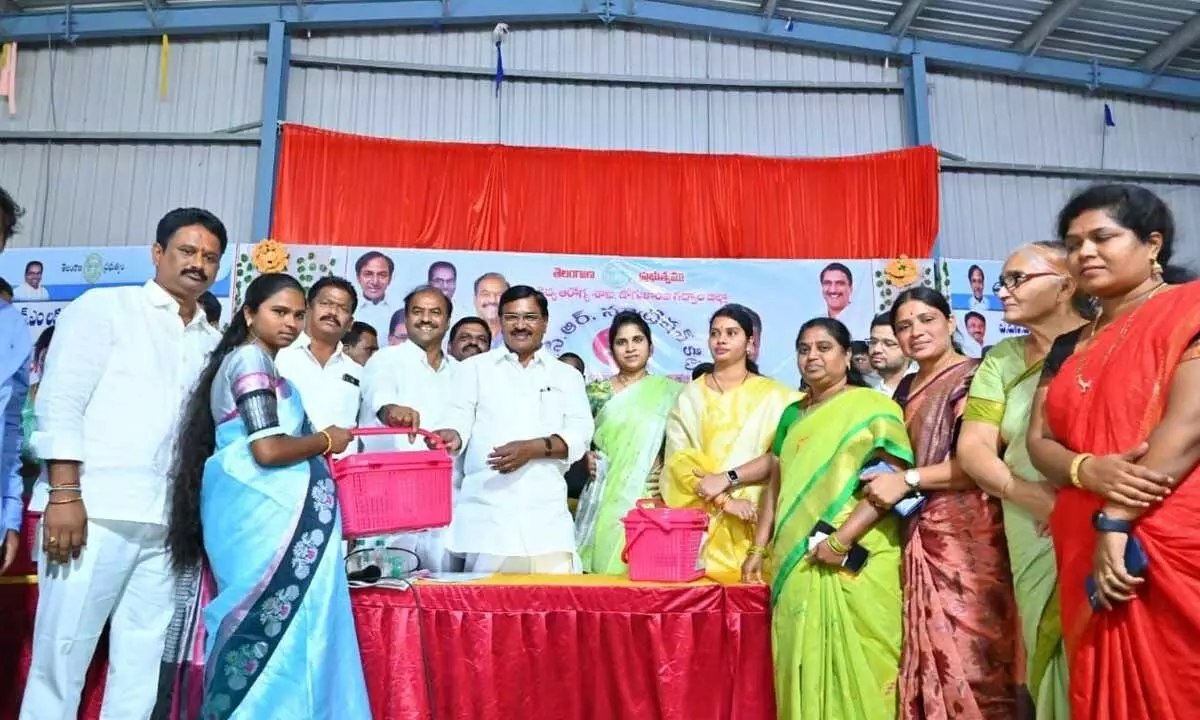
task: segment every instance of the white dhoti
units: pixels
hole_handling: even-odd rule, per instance
[[[106,622],[110,622],[109,661],[101,718],[105,720],[127,720],[149,718],[154,707],[166,633],[174,611],[174,581],[165,544],[167,528],[163,525],[89,519],[86,544],[79,558],[66,565],[49,565],[43,557],[38,564],[38,599],[31,664],[19,720],[75,720],[88,668]]]
[[[579,572],[575,557],[572,553],[557,552],[534,556],[504,556],[484,554],[470,554],[465,557],[465,573],[488,573],[522,575],[557,574],[571,574]]]

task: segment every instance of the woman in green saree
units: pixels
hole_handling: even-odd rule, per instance
[[[595,420],[594,450],[589,461],[592,480],[583,490],[576,515],[576,542],[584,573],[617,575],[627,571],[621,557],[625,541],[622,519],[639,498],[656,496],[667,417],[682,389],[680,384],[668,378],[648,374],[647,365],[653,351],[650,328],[640,315],[632,311],[622,311],[615,316],[608,335],[610,349],[619,372],[609,379],[592,383],[586,389]]]
[[[898,516],[878,509],[859,496],[861,471],[868,462],[879,458],[898,468],[910,466],[913,457],[901,410],[890,398],[868,387],[851,365],[850,334],[840,321],[818,317],[802,325],[797,341],[797,361],[810,395],[783,412],[772,451],[779,460],[762,499],[755,542],[742,570],[745,582],[761,581],[765,547],[772,547],[767,568],[771,583],[772,627],[778,718],[789,720],[851,718],[858,720],[890,720],[898,716],[897,684],[902,641],[901,540]],[[869,554],[865,565],[856,573],[841,567],[852,545],[862,546]],[[810,550],[809,537],[822,520],[836,530]]]
[[[1004,525],[1026,658],[1025,676],[1038,720],[1063,720],[1068,717],[1067,672],[1056,588],[1057,574],[1053,546],[1045,528],[1054,504],[1055,490],[1032,466],[1026,447],[1026,432],[1045,357],[1056,337],[1084,325],[1088,306],[1076,299],[1076,287],[1066,265],[1066,248],[1056,243],[1036,243],[1022,246],[1009,257],[994,289],[1003,303],[1005,322],[1027,328],[1030,335],[1006,340],[994,346],[981,363],[971,385],[957,448],[960,463],[981,489],[1003,501]]]

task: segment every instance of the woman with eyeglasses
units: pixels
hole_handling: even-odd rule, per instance
[[[1173,214],[1161,198],[1145,188],[1129,185],[1102,185],[1085,190],[1070,200],[1059,214],[1058,231],[1067,248],[1067,265],[1080,287],[1099,301],[1100,310],[1093,322],[1058,338],[1049,354],[1026,440],[1033,465],[1050,481],[1061,485],[1051,519],[1067,658],[1071,714],[1079,720],[1127,718],[1183,719],[1200,714],[1200,306],[1200,285],[1189,273],[1170,264],[1176,240]]]
[[[902,718],[909,720],[1011,720],[1016,714],[1017,621],[999,502],[981,494],[953,452],[971,383],[980,361],[963,357],[953,338],[956,323],[945,296],[930,288],[918,287],[902,291],[891,309],[891,322],[904,353],[918,364],[918,370],[901,381],[894,398],[903,409],[915,457],[914,469],[873,475],[863,491],[880,509],[889,509],[921,492],[925,503],[905,521],[904,576],[904,647],[899,684]]]
[[[1031,334],[999,342],[982,361],[971,384],[957,447],[959,462],[982,490],[1002,501],[1005,532],[1026,658],[1026,682],[1039,720],[1062,720],[1069,717],[1066,664],[1056,586],[1057,576],[1053,547],[1046,530],[1056,493],[1053,485],[1045,482],[1030,461],[1024,440],[1046,353],[1056,338],[1083,325],[1091,307],[1068,272],[1066,247],[1058,243],[1039,242],[1022,246],[1009,257],[994,288],[1003,305],[1005,322],[1028,329]]]

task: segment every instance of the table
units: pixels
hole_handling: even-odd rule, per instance
[[[464,584],[420,584],[415,592],[376,587],[351,591],[365,673],[375,720],[612,720],[616,718],[710,720],[770,720],[774,715],[767,588],[705,581],[687,584],[634,583],[621,578],[586,576],[499,576]],[[7,622],[0,634],[0,718],[15,718],[28,664],[36,584],[0,584],[0,611]],[[97,718],[103,689],[104,653],[101,647],[89,674],[80,717]],[[431,693],[435,714],[429,714]]]

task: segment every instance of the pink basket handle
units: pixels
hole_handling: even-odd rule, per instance
[[[446,451],[445,443],[433,432],[418,428],[371,427],[351,428],[350,431],[351,435],[356,437],[369,436],[411,434],[417,434],[434,441],[435,448],[439,450]]]

